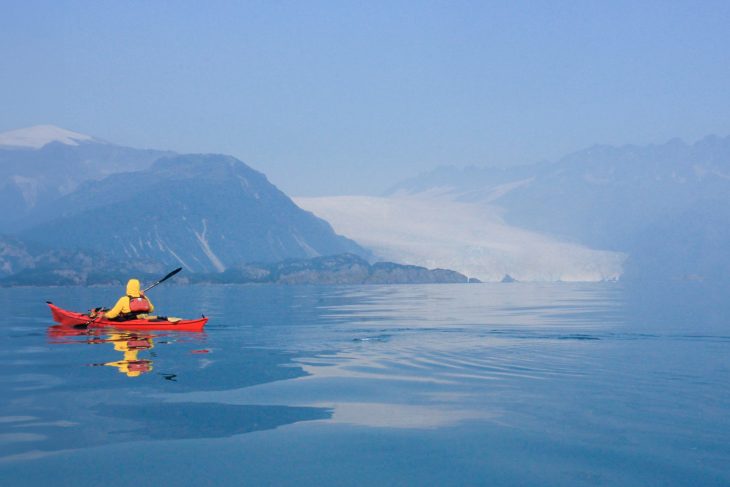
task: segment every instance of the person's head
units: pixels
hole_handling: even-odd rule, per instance
[[[140,284],[139,280],[135,279],[130,279],[127,284],[126,291],[126,295],[133,297],[140,297]]]

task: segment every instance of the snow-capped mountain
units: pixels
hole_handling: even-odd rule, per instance
[[[28,215],[31,210],[49,203],[73,191],[83,182],[89,180],[98,180],[113,173],[145,169],[156,159],[174,153],[167,151],[134,149],[109,143],[93,137],[53,126],[42,125],[0,134],[0,203],[4,211],[0,213],[0,231],[13,231]]]

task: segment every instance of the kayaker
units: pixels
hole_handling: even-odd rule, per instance
[[[127,284],[126,289],[126,295],[120,298],[111,310],[104,312],[104,318],[112,320],[126,321],[127,320],[136,319],[153,311],[154,306],[149,299],[141,290],[139,280],[135,279],[130,279]]]

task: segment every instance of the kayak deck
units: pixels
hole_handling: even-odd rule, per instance
[[[50,302],[47,302],[52,314],[53,320],[62,325],[71,326],[86,325],[90,328],[96,328],[105,327],[121,329],[135,329],[166,330],[193,331],[202,331],[209,318],[203,317],[191,320],[182,320],[177,322],[149,320],[138,319],[125,321],[116,321],[98,318],[91,318],[88,314],[84,314],[66,310],[59,307]]]

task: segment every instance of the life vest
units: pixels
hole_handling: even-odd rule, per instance
[[[141,297],[133,297],[129,296],[129,307],[131,313],[146,313],[150,312],[150,308],[149,303],[145,298]]]

